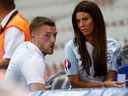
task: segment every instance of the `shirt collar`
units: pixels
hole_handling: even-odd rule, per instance
[[[2,29],[8,21],[11,16],[16,10],[17,9],[13,9],[12,11],[7,14],[1,22],[1,23]]]
[[[43,52],[41,52],[41,50],[33,43],[29,41],[26,41],[25,44],[28,45],[30,45],[32,50],[33,50],[34,53],[35,51],[39,53],[41,57],[42,56],[44,59],[45,57],[45,56]],[[29,47],[30,46],[28,46],[28,47]]]

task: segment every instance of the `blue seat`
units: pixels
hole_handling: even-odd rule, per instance
[[[127,80],[128,80],[128,47],[124,47],[126,48],[122,48],[120,54],[118,61],[117,59],[118,69],[118,74],[116,75],[120,74],[124,74],[125,75]]]
[[[127,64],[120,66],[118,69],[118,73],[121,74],[127,74],[128,76],[128,64]]]
[[[128,64],[124,64],[126,65],[122,65],[122,66],[118,68],[118,73],[117,76],[120,76],[118,74],[124,74],[125,76],[125,80],[128,80]],[[128,87],[128,81],[124,82],[126,83],[126,87]],[[118,79],[119,79],[119,78],[118,77]]]

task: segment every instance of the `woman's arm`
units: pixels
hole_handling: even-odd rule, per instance
[[[87,82],[81,81],[79,76],[77,75],[71,75],[73,76],[69,76],[69,80],[73,88],[97,88],[108,87],[106,88],[111,87],[115,87],[120,88],[124,87],[124,83],[123,82],[115,81],[111,81],[111,79],[109,79],[103,82],[94,82],[90,81],[89,83],[89,81]]]
[[[124,83],[119,81],[115,81],[117,73],[115,72],[117,71],[109,71],[107,75],[106,80],[104,82],[104,86],[107,87],[118,87],[119,88],[124,87]]]
[[[71,84],[73,87],[74,88],[99,88],[104,87],[104,82],[85,82],[81,81],[79,75],[71,75],[73,76],[69,76],[69,80]]]
[[[117,75],[116,71],[109,71],[106,77],[106,81],[114,81],[116,78],[116,73]]]

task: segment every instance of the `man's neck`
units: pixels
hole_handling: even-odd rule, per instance
[[[31,42],[37,46],[43,54],[44,56],[48,55],[41,49],[43,48],[40,48],[40,46],[35,39],[32,38]]]

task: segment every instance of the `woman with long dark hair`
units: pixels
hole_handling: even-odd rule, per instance
[[[120,82],[114,81],[116,77],[116,67],[114,63],[112,61],[112,65],[108,65],[107,58],[107,53],[106,34],[105,23],[100,9],[95,3],[88,1],[81,1],[75,8],[73,13],[72,16],[72,21],[74,32],[74,39],[69,41],[66,45],[65,50],[66,59],[65,62],[65,68],[68,75],[70,81],[73,87],[87,88],[98,87],[104,87],[102,86],[109,87],[122,87],[124,83]],[[111,40],[112,42],[109,42],[109,44],[113,45],[112,41],[113,42],[114,41],[116,44],[116,42],[117,41]]]

